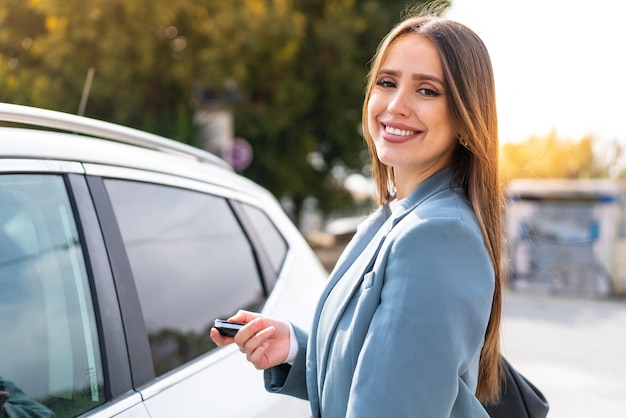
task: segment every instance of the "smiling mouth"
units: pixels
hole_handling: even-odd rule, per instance
[[[409,130],[404,130],[384,125],[384,130],[386,133],[398,136],[411,136],[417,134],[417,131]]]

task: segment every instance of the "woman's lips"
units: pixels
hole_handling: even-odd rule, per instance
[[[393,126],[381,123],[382,135],[383,139],[389,142],[399,143],[407,141],[414,138],[423,131],[412,130],[405,126]]]

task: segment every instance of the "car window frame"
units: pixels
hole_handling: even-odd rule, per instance
[[[289,243],[281,231],[272,220],[270,214],[258,206],[237,200],[230,200],[231,206],[249,239],[251,243],[256,256],[259,270],[260,270],[264,288],[268,297],[271,293],[279,277],[286,260],[289,252]],[[258,230],[250,223],[252,222],[246,213],[242,205],[247,205],[252,206],[260,210],[268,219],[268,220],[280,235],[285,244],[286,250],[280,266],[275,270],[263,243],[263,239],[259,235]]]
[[[156,378],[151,358],[146,326],[144,320],[134,279],[121,234],[102,177],[87,175],[86,180],[93,200],[94,206],[101,228],[103,238],[110,262],[112,274],[117,296],[126,338],[126,344],[129,360],[131,378],[133,387],[138,388]]]
[[[106,225],[101,229],[113,273],[113,281],[117,289],[119,304],[126,337],[133,388],[144,392],[148,386],[152,386],[164,379],[171,383],[184,378],[188,373],[185,369],[190,365],[198,363],[204,364],[204,359],[215,356],[222,350],[212,350],[157,378],[153,365],[146,324],[140,306],[138,293],[120,230],[115,218],[114,211],[105,186],[105,179],[112,179],[133,181],[173,187],[217,196],[225,199],[247,240],[252,251],[257,271],[264,294],[264,300],[259,309],[262,310],[270,295],[271,291],[267,284],[272,270],[267,256],[261,251],[260,239],[254,236],[254,230],[245,219],[242,209],[236,209],[242,203],[249,204],[258,208],[251,199],[232,189],[193,179],[162,173],[145,171],[140,169],[85,163],[86,179],[94,204],[95,209],[101,225]],[[269,214],[263,210],[270,219]]]
[[[127,399],[132,396],[133,388],[128,366],[129,361],[121,316],[109,261],[98,219],[81,163],[69,161],[31,159],[22,158],[18,159],[3,159],[3,163],[0,167],[0,175],[8,174],[39,175],[60,175],[64,183],[79,237],[84,260],[89,289],[92,300],[104,380],[105,402],[87,413],[101,411],[122,401],[126,404],[133,404],[141,402]]]
[[[102,356],[103,367],[105,374],[105,388],[107,399],[115,399],[131,391],[133,387],[130,369],[128,367],[129,359],[125,336],[125,331],[119,306],[118,293],[115,286],[111,264],[98,217],[86,177],[82,175],[72,174],[66,174],[65,178],[71,205],[77,219],[77,226],[86,260],[87,273],[95,309]]]

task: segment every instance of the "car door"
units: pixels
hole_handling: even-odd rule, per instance
[[[240,309],[260,310],[266,301],[271,281],[263,280],[258,253],[230,201],[238,196],[235,191],[201,182],[164,174],[112,167],[86,165],[89,187],[97,208],[99,219],[114,220],[118,228],[104,232],[106,243],[112,258],[116,287],[126,289],[126,300],[121,308],[125,325],[133,315],[137,327],[127,333],[133,381],[143,398],[147,410],[152,418],[176,416],[195,417],[217,416],[224,417],[295,417],[310,414],[307,402],[270,394],[264,390],[261,372],[254,369],[234,346],[217,349],[208,335],[214,319],[228,317]],[[273,255],[273,264],[281,257]]]
[[[9,393],[4,407],[8,416],[51,417],[110,416],[148,418],[140,394],[133,392],[120,316],[107,257],[81,163],[5,158],[0,164],[0,331],[2,342],[0,346],[0,390]]]

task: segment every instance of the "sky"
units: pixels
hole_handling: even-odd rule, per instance
[[[587,135],[602,140],[617,140],[626,146],[626,25],[623,21],[626,4],[616,0],[454,0],[445,17],[459,21],[472,29],[482,38],[491,56],[495,76],[500,138],[501,142],[522,141],[533,135],[545,136],[554,130],[559,138],[577,140]]]

